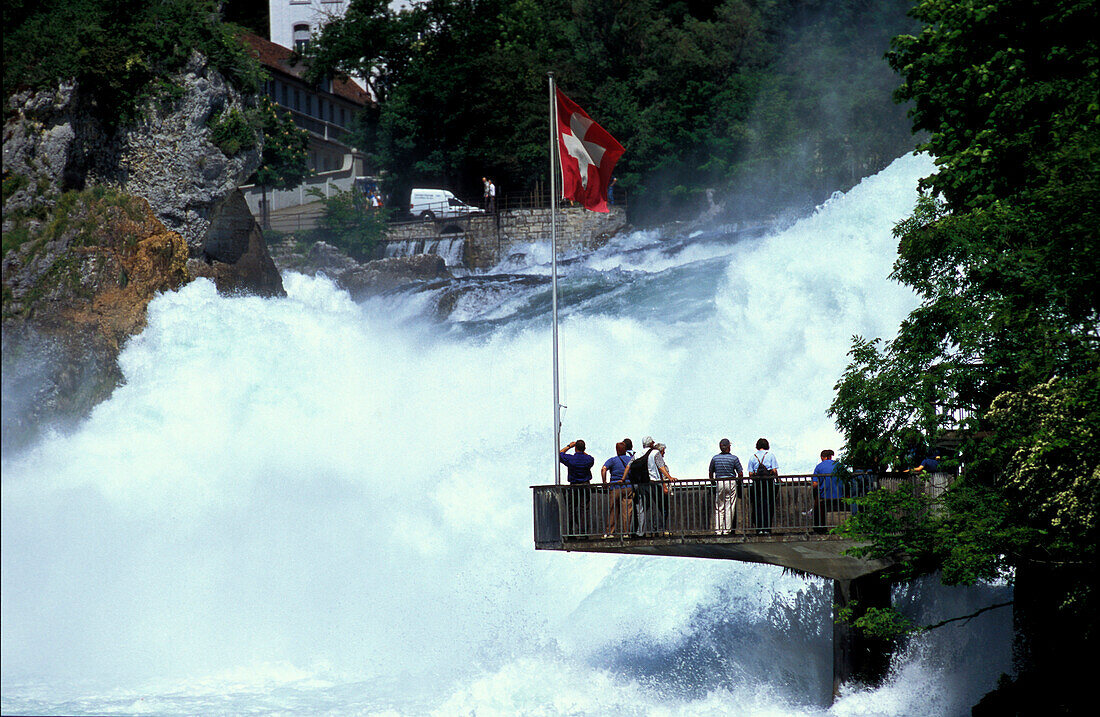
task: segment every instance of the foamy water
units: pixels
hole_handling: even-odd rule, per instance
[[[439,323],[429,294],[402,294],[357,304],[326,279],[290,274],[285,299],[221,298],[204,279],[152,302],[147,329],[127,345],[120,360],[127,382],[71,435],[50,435],[22,454],[3,457],[2,546],[2,708],[4,712],[159,714],[915,714],[963,714],[1008,666],[1007,621],[996,617],[922,638],[898,657],[894,679],[879,691],[850,691],[829,707],[831,585],[766,567],[720,561],[535,552],[532,541],[530,485],[553,482],[548,287],[538,282],[466,295],[449,320]],[[574,260],[563,270],[564,441],[583,436],[601,463],[622,436],[653,435],[669,445],[668,461],[674,476],[701,477],[720,437],[727,436],[744,459],[758,436],[768,436],[783,472],[806,472],[824,447],[840,448],[840,438],[825,414],[853,334],[889,336],[916,302],[911,292],[886,280],[896,253],[891,227],[912,209],[917,179],[933,168],[926,158],[906,157],[784,232],[749,239],[721,231],[684,238],[641,233]],[[928,582],[912,610],[931,605],[928,621],[987,604],[1000,587],[945,592]],[[521,275],[545,276],[542,247],[499,268]]]

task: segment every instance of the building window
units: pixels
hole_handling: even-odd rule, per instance
[[[281,104],[285,107],[290,107],[289,94],[289,86],[284,82],[281,83],[282,95],[282,100]]]
[[[304,52],[308,47],[310,40],[310,28],[308,24],[296,24],[293,28],[293,40],[295,52]]]
[[[341,107],[339,110],[339,124],[344,127],[348,126],[347,125],[345,108]]]

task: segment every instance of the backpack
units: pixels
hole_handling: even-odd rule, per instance
[[[630,480],[634,485],[647,484],[651,482],[648,466],[648,457],[655,448],[650,448],[642,455],[634,458],[630,463],[624,477]]]
[[[763,460],[767,455],[767,451],[759,460],[757,469],[750,475],[755,476],[770,476],[775,475],[772,469],[766,468]]]

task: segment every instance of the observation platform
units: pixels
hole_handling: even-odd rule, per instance
[[[535,548],[549,550],[726,559],[775,565],[828,579],[850,581],[874,574],[890,566],[888,561],[863,559],[845,553],[859,542],[830,532],[849,518],[854,508],[842,497],[818,498],[809,475],[780,476],[769,502],[767,490],[754,489],[752,479],[724,481],[684,480],[633,488],[633,498],[621,502],[629,515],[626,521],[608,522],[613,491],[606,484],[533,486]],[[919,477],[908,473],[874,477],[857,475],[843,491],[846,497],[858,497],[878,488],[896,490],[902,485],[918,485],[923,492],[937,496],[947,484],[948,476],[941,474]]]

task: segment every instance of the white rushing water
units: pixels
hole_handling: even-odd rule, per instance
[[[497,267],[507,278],[465,277],[448,320],[435,318],[440,291],[385,296],[357,305],[327,279],[288,275],[286,299],[223,298],[203,279],[151,303],[147,328],[121,354],[125,383],[73,433],[49,436],[2,463],[2,712],[161,714],[908,714],[963,714],[1009,667],[1008,622],[995,612],[917,640],[898,657],[890,682],[876,691],[851,690],[829,707],[831,585],[766,567],[720,561],[535,552],[529,486],[553,481],[546,247],[535,247]],[[786,230],[757,238],[718,228],[681,238],[641,232],[563,264],[564,441],[584,437],[600,463],[623,436],[653,435],[667,444],[670,469],[679,477],[700,477],[723,435],[744,459],[758,436],[768,436],[783,472],[808,472],[822,448],[841,446],[826,413],[853,334],[888,337],[917,300],[887,278],[897,247],[890,230],[914,205],[916,181],[933,167],[925,157],[906,157]],[[942,619],[987,604],[1004,588],[945,591],[930,581],[898,597],[922,620]]]

